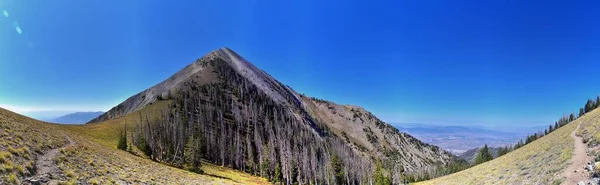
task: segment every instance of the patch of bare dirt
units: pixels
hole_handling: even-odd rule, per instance
[[[41,156],[38,157],[35,164],[36,168],[36,175],[27,181],[32,184],[57,184],[57,182],[54,178],[53,175],[60,173],[60,170],[56,164],[55,165],[54,159],[61,149],[64,149],[75,145],[75,143],[68,135],[64,134],[65,138],[67,139],[69,143],[60,148],[53,149],[48,151]]]
[[[587,145],[584,143],[582,138],[576,135],[576,133],[582,123],[580,122],[575,130],[570,134],[574,139],[574,146],[573,155],[569,162],[569,165],[564,173],[566,180],[562,184],[576,184],[581,181],[585,181],[589,179],[589,174],[584,168],[591,159],[591,157],[587,155]]]

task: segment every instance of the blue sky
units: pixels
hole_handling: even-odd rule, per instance
[[[227,1],[219,0],[178,2],[156,1],[66,1],[0,0],[0,106],[30,115],[34,112],[105,111],[132,95],[160,82],[196,59],[217,48],[229,47],[279,80],[301,93],[342,103],[363,106],[387,122],[457,125],[520,126],[549,124],[564,114],[577,110],[587,99],[600,95],[600,86],[595,83],[600,70],[600,15],[596,12],[600,4],[596,1],[421,1]]]

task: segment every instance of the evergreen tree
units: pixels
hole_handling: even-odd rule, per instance
[[[490,153],[487,145],[484,145],[484,147],[478,151],[477,155],[475,159],[475,163],[476,165],[479,164],[486,162],[493,159],[493,157]]]
[[[120,134],[118,143],[117,148],[121,150],[127,150],[127,130],[125,126],[125,130],[123,133],[123,130]]]
[[[569,117],[569,122],[576,120],[575,119],[574,115],[572,112]]]
[[[502,156],[503,155],[504,155],[509,152],[509,147],[507,146],[503,147],[500,147],[498,150],[498,157]]]
[[[345,175],[343,170],[342,167],[342,162],[338,155],[334,154],[332,154],[331,164],[331,168],[333,169],[335,180],[335,184],[340,185],[344,184],[345,181],[344,180]]]
[[[189,171],[195,172],[198,173],[202,173],[201,166],[202,148],[202,142],[200,138],[201,137],[194,136],[190,136],[185,146],[184,153],[185,162],[187,163],[187,167]]]
[[[282,175],[281,167],[279,162],[276,163],[274,178],[273,181],[277,183],[280,182],[282,182],[282,178],[283,174]]]
[[[375,171],[373,176],[375,185],[391,185],[392,183],[391,178],[388,176],[386,176],[385,171],[382,166],[381,161],[377,162],[377,167]]]

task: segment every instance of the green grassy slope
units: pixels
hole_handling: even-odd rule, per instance
[[[498,158],[457,173],[442,177],[423,182],[416,184],[458,184],[462,185],[467,184],[551,184],[563,182],[562,171],[568,164],[568,160],[571,158],[574,145],[574,140],[570,135],[576,127],[580,120],[587,118],[585,116],[566,125],[544,137],[541,138],[523,147]]]

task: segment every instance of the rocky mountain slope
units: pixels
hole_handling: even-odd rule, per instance
[[[407,134],[399,132],[396,128],[383,122],[367,111],[357,106],[343,105],[302,95],[276,80],[265,72],[259,69],[228,48],[223,48],[212,52],[189,65],[166,80],[132,97],[90,122],[94,124],[124,116],[159,101],[170,102],[159,115],[139,115],[137,131],[130,136],[139,141],[136,146],[146,149],[151,158],[178,166],[190,165],[182,158],[189,158],[184,149],[190,146],[209,162],[263,176],[273,181],[281,181],[286,184],[301,183],[306,184],[311,183],[322,184],[326,182],[333,183],[362,184],[374,182],[372,173],[377,169],[383,168],[386,176],[396,183],[405,182],[417,175],[427,174],[458,159],[454,156],[434,146],[422,142]],[[193,145],[196,141],[202,144]]]

